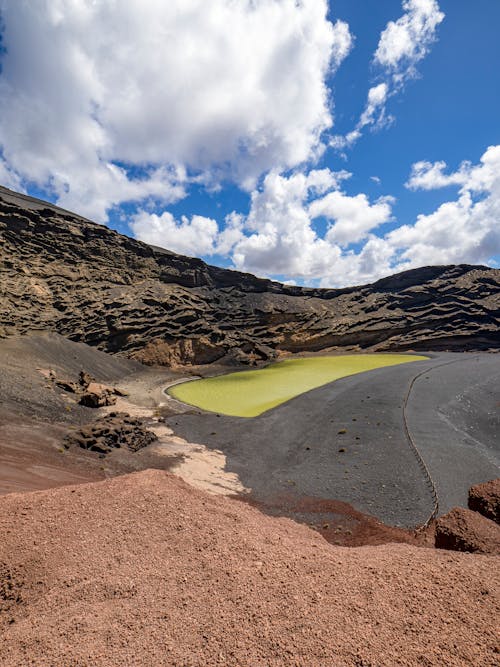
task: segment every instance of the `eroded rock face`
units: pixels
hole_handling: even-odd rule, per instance
[[[146,364],[151,365],[164,365],[172,367],[188,364],[208,364],[218,360],[225,356],[226,350],[224,346],[212,343],[206,336],[195,339],[182,339],[170,342],[165,340],[157,339],[147,342],[145,346],[136,352],[133,352],[130,356],[137,359]]]
[[[436,548],[487,554],[500,554],[500,528],[496,523],[476,512],[463,508],[455,508],[447,514],[439,518],[436,523],[435,544]]]
[[[468,507],[472,510],[480,513],[486,517],[500,524],[500,478],[473,486],[469,489],[468,502]]]
[[[72,340],[93,345],[106,352],[118,352],[147,363],[172,365],[209,363],[222,359],[255,364],[283,352],[315,351],[331,347],[378,350],[395,349],[490,349],[499,347],[500,270],[464,265],[420,268],[387,278],[368,286],[339,289],[309,289],[287,286],[245,274],[209,266],[197,259],[184,257],[138,242],[51,205],[0,188],[0,337],[38,330],[54,331]]]
[[[91,424],[73,433],[68,434],[64,442],[65,447],[76,446],[99,453],[103,457],[114,449],[124,447],[135,452],[158,440],[156,434],[146,428],[141,420],[121,412],[113,412],[108,415],[97,420]]]

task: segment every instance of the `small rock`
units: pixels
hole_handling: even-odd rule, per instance
[[[56,386],[70,393],[77,393],[80,389],[78,385],[75,383],[69,381],[58,379],[56,379],[55,382]]]
[[[116,391],[113,387],[95,382],[90,382],[86,388],[85,392],[81,397],[79,403],[87,407],[97,408],[100,407],[114,405],[116,402]]]
[[[88,373],[82,370],[79,374],[79,383],[81,387],[85,388],[89,387],[87,386],[94,381],[94,378]]]

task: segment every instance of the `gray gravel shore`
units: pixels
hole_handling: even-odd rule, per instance
[[[466,504],[468,486],[499,476],[500,424],[497,389],[500,385],[500,355],[484,353],[433,353],[428,360],[379,369],[340,380],[302,395],[256,418],[245,419],[207,413],[178,415],[167,421],[176,433],[192,442],[199,442],[223,451],[227,458],[227,469],[237,474],[245,487],[251,488],[254,500],[272,505],[281,494],[292,498],[309,497],[341,500],[392,525],[410,527],[424,523],[434,508],[429,486],[405,433],[403,406],[412,379],[419,374],[411,389],[406,412],[409,430],[429,469],[438,494],[440,515],[456,504]]]

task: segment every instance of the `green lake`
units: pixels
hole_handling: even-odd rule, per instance
[[[247,417],[254,417],[301,394],[344,377],[378,368],[427,359],[423,356],[396,354],[359,354],[353,355],[290,359],[272,364],[262,369],[231,373],[220,376],[182,383],[168,389],[168,394],[182,402],[210,411],[232,416]]]

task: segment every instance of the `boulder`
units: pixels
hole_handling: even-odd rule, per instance
[[[468,503],[468,507],[472,510],[480,513],[484,516],[500,525],[500,478],[488,482],[472,486],[469,490]]]
[[[114,388],[101,384],[92,381],[87,387],[85,392],[81,396],[79,403],[84,406],[95,408],[114,405],[117,399]]]
[[[487,554],[500,554],[500,526],[478,513],[468,509],[456,507],[447,514],[439,518],[436,523],[435,540],[435,548]]]
[[[79,375],[78,382],[72,382],[64,379],[60,379],[51,371],[50,377],[55,383],[60,388],[67,392],[73,393],[80,396],[79,403],[87,407],[97,408],[116,404],[116,396],[127,396],[127,393],[117,388],[96,382],[88,373],[82,370]]]

